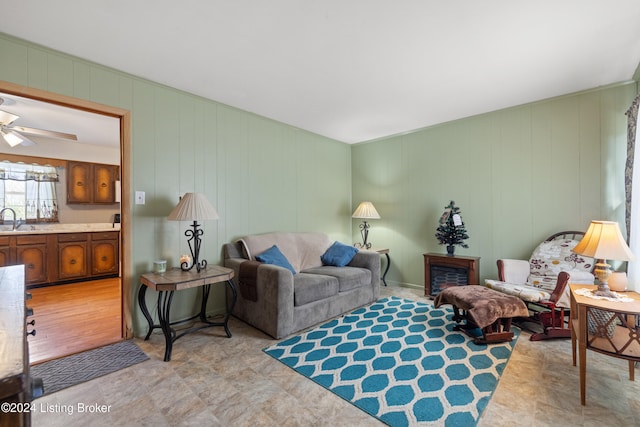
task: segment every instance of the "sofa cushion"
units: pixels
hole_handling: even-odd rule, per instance
[[[305,273],[335,277],[338,281],[339,285],[339,291],[343,292],[363,286],[368,286],[371,282],[371,271],[365,268],[347,267],[324,266],[320,267],[304,270]]]
[[[541,288],[525,285],[518,285],[495,280],[485,279],[485,286],[500,292],[518,297],[524,301],[531,302],[537,302],[543,300],[548,300],[550,297],[550,293]]]
[[[287,259],[275,244],[272,247],[263,252],[256,256],[256,260],[263,263],[276,265],[282,267],[289,269],[294,275],[296,272]]]
[[[336,241],[331,245],[321,257],[322,265],[341,267],[348,265],[358,251],[356,247]]]
[[[309,268],[317,267],[322,265],[320,257],[331,246],[331,241],[326,234],[318,232],[276,232],[263,234],[246,236],[239,240],[246,258],[251,260],[256,259],[255,255],[260,253],[268,249],[273,245],[277,245],[280,250],[285,256],[296,272]]]
[[[561,271],[572,272],[590,273],[593,268],[594,262],[593,258],[586,257],[572,252],[572,249],[579,243],[577,240],[565,239],[557,239],[555,240],[542,242],[534,251],[529,261],[532,276],[548,276],[557,277]]]
[[[325,299],[338,294],[339,290],[339,286],[338,279],[334,277],[317,274],[310,274],[302,272],[294,276],[294,305],[298,306]]]

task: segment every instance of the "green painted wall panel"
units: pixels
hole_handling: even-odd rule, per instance
[[[4,76],[4,80],[15,82],[13,83],[24,85],[28,79],[28,73],[27,69],[28,65],[28,48],[22,43],[18,43],[12,40],[7,40],[0,38],[0,50],[6,58],[11,58],[11,60],[4,60],[0,61],[0,75]]]
[[[188,251],[184,232],[189,224],[169,221],[165,218],[177,202],[178,195],[190,191],[204,192],[222,216],[219,221],[204,221],[203,255],[209,263],[221,263],[221,245],[246,234],[276,231],[327,231],[334,238],[348,241],[352,232],[348,213],[351,194],[351,147],[347,145],[174,89],[0,34],[0,55],[13,57],[11,63],[0,62],[0,79],[118,107],[130,109],[132,122],[131,161],[132,190],[146,191],[146,205],[132,205],[132,264],[136,276],[151,269],[153,259],[166,258],[170,266],[177,266],[179,255]],[[184,292],[177,297],[171,312],[175,319],[192,314],[197,298],[196,292]],[[224,310],[223,287],[218,285],[213,291],[209,307],[212,312]],[[135,304],[134,329],[138,335],[147,327]],[[155,297],[149,293],[149,307],[155,306]]]
[[[74,70],[73,63],[70,59],[54,54],[47,54],[46,58],[47,62],[47,90],[53,92],[71,96],[74,94]]]
[[[47,90],[49,77],[48,76],[47,53],[41,49],[35,48],[29,48],[28,53],[26,67],[27,65],[27,82],[23,83],[29,86],[37,88]]]
[[[377,245],[391,248],[392,266],[388,278],[393,282],[423,286],[423,263],[421,254],[427,252],[445,252],[434,237],[439,217],[450,198],[460,207],[470,237],[468,249],[458,248],[456,253],[481,257],[480,273],[483,278],[496,278],[495,260],[499,258],[528,258],[536,245],[553,232],[569,229],[585,230],[591,219],[614,219],[624,226],[624,164],[626,153],[626,119],[624,115],[636,92],[635,84],[624,84],[511,108],[432,127],[414,133],[356,145],[352,148],[353,208],[361,200],[370,199],[384,218],[372,224],[371,236]],[[358,239],[358,221],[353,220],[353,238]]]

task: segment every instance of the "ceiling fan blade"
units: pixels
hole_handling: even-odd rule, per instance
[[[17,132],[9,130],[8,131],[4,125],[0,125],[0,135],[4,141],[12,147],[19,145],[27,146],[31,146],[35,145],[35,143],[23,135]]]
[[[7,125],[8,125],[19,118],[19,116],[0,110],[0,124]]]
[[[77,135],[73,134],[66,133],[54,131],[40,129],[21,126],[11,126],[5,128],[8,130],[18,131],[17,132],[30,134],[50,137],[60,139],[65,139],[70,140],[77,141]]]

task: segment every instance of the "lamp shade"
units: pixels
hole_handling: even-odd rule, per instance
[[[167,218],[169,220],[187,221],[208,220],[215,220],[220,218],[215,208],[214,208],[203,193],[186,193],[180,200],[177,206],[172,211]]]
[[[352,215],[352,218],[369,219],[379,219],[381,218],[374,206],[371,202],[367,201],[362,201]]]
[[[623,238],[617,222],[609,221],[595,221],[594,219],[591,223],[582,240],[573,248],[573,252],[596,259],[628,261],[633,260],[634,256]]]

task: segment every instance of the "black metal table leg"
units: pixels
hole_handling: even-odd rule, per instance
[[[145,298],[147,287],[146,285],[141,285],[138,294],[138,300],[139,306],[149,325],[148,331],[144,339],[144,340],[148,340],[154,328],[153,319],[150,314],[147,307]]]
[[[164,361],[170,361],[172,350],[172,346],[174,339],[174,333],[171,327],[170,320],[170,309],[174,291],[160,291],[158,297],[158,314],[159,320],[165,339],[165,350]]]
[[[385,270],[382,276],[382,280],[385,286],[387,286],[386,277],[390,267],[390,257],[388,253],[385,253],[386,258],[387,260],[387,264],[385,268]]]
[[[227,335],[230,338],[232,335],[228,327],[228,321],[232,313],[236,303],[237,297],[237,292],[232,280],[230,279],[231,280],[227,280],[227,283],[232,292],[233,296],[231,307],[228,307],[227,310],[224,320],[224,328]]]

